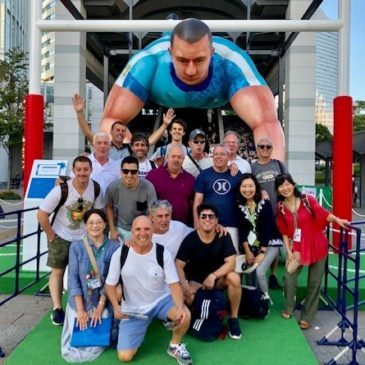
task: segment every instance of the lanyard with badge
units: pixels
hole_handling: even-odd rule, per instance
[[[297,198],[295,198],[295,210],[296,211],[292,212],[294,219],[294,230],[293,241],[300,243],[301,241],[301,230],[302,229],[298,228],[298,223],[297,206]]]
[[[101,288],[102,286],[102,282],[98,266],[93,252],[92,249],[89,244],[86,237],[84,237],[83,240],[84,245],[88,255],[91,264],[93,275],[88,274],[86,278],[87,280],[87,286],[90,291],[96,289]],[[98,258],[104,249],[104,246],[102,248],[98,250],[97,254]]]

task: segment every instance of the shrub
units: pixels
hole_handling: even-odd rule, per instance
[[[21,200],[22,198],[21,196],[14,192],[9,190],[9,191],[0,192],[0,199],[5,200]]]

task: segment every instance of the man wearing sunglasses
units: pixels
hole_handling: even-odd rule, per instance
[[[216,230],[218,222],[218,212],[215,206],[208,204],[202,204],[197,207],[197,214],[199,221],[199,228],[187,235],[181,244],[177,254],[175,263],[185,297],[185,302],[189,305],[193,302],[196,291],[201,288],[208,290],[216,288],[222,290],[227,289],[228,298],[230,309],[230,317],[228,321],[229,331],[230,338],[237,339],[241,338],[241,331],[238,318],[238,312],[241,296],[241,285],[239,275],[234,271],[236,252],[230,235],[220,236]]]
[[[90,176],[92,172],[92,164],[89,158],[85,156],[80,156],[74,159],[72,168],[73,178],[65,182],[68,191],[66,199],[63,204],[59,206],[62,196],[62,190],[59,184],[51,190],[41,204],[37,216],[38,221],[47,236],[48,246],[48,251],[47,266],[51,267],[51,272],[49,280],[49,288],[53,304],[53,310],[51,314],[51,320],[54,325],[63,325],[65,313],[62,308],[63,277],[68,261],[68,254],[69,246],[72,241],[82,239],[85,233],[85,226],[83,222],[83,217],[84,213],[92,208],[104,208],[102,193],[95,197],[95,190],[93,181],[91,181]],[[57,215],[51,221],[49,217],[53,212]],[[55,211],[58,206],[59,208],[57,212]]]
[[[279,160],[271,158],[273,148],[271,139],[267,137],[262,137],[258,142],[256,148],[258,159],[257,161],[251,164],[252,173],[256,176],[260,184],[261,188],[267,192],[273,209],[273,214],[276,215],[276,195],[274,183],[277,176],[283,173],[287,173],[287,170],[284,164]],[[271,273],[269,277],[269,285],[270,289],[281,289],[275,274],[277,269],[278,259],[276,259],[271,266]],[[276,243],[281,246],[283,242]]]
[[[205,150],[206,144],[206,135],[204,131],[200,129],[195,129],[190,132],[188,144],[191,150],[185,157],[183,164],[183,169],[192,174],[196,178],[201,171],[212,166],[213,162],[212,158],[207,155]]]
[[[194,186],[195,192],[193,205],[194,223],[194,228],[199,228],[200,221],[197,212],[197,207],[204,202],[215,206],[218,210],[219,223],[226,228],[230,234],[233,241],[234,245],[238,252],[238,228],[237,216],[232,208],[235,206],[236,198],[236,192],[239,185],[242,174],[238,171],[234,176],[228,166],[229,154],[229,150],[225,144],[216,144],[213,150],[213,166],[202,171],[197,178]]]
[[[111,239],[117,239],[119,236],[124,241],[130,238],[131,227],[134,219],[138,216],[146,214],[148,207],[156,198],[156,193],[152,183],[139,177],[139,163],[137,158],[133,156],[126,156],[121,163],[121,178],[111,183],[107,189],[105,198],[106,202],[107,216],[110,232]]]

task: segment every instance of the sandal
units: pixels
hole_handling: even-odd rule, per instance
[[[312,325],[308,322],[304,320],[302,320],[299,322],[299,326],[302,330],[306,330],[310,328],[311,326]]]
[[[293,316],[289,314],[289,313],[285,311],[281,311],[281,313],[280,313],[282,318],[287,319],[289,319]]]

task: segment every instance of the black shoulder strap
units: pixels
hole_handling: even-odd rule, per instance
[[[276,162],[278,163],[280,171],[280,174],[284,174],[285,172],[285,170],[283,164],[280,160],[275,159]]]
[[[67,181],[60,183],[61,195],[60,201],[59,202],[54,211],[54,213],[51,222],[51,226],[52,226],[54,222],[58,212],[61,206],[66,202],[68,194],[68,185]]]
[[[155,162],[156,161],[150,160],[149,161],[151,165],[152,170],[153,169],[157,168],[157,166]]]
[[[164,259],[163,261],[164,246],[160,245],[161,244],[156,244],[156,259],[159,265],[163,270],[164,268]],[[122,271],[122,269],[126,261],[129,251],[129,247],[128,246],[123,244],[121,249],[120,264],[120,271]],[[121,274],[120,278],[120,282],[122,289],[122,295],[123,299],[125,299],[124,295],[123,284],[123,279]]]
[[[126,261],[129,251],[129,247],[127,245],[123,244],[121,249],[120,264],[120,269],[121,271]]]
[[[129,252],[129,248],[127,245],[123,244],[121,248],[120,265],[120,272],[121,272],[123,267],[125,263]],[[122,295],[123,299],[125,299],[124,294],[123,283],[123,279],[121,274],[120,276],[120,282],[122,290]]]
[[[164,259],[163,261],[164,246],[160,245],[161,244],[156,243],[156,258],[159,265],[163,270],[164,268]]]
[[[100,184],[98,182],[92,179],[91,179],[93,183],[94,187],[94,203],[96,199],[97,199],[100,194],[100,189],[101,191]]]
[[[197,167],[200,173],[202,171],[202,169],[194,158],[193,159],[190,153],[187,153],[187,155],[196,167]]]

